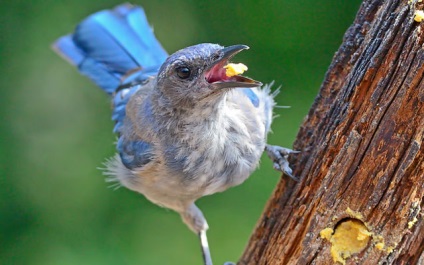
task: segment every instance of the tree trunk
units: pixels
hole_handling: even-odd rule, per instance
[[[344,41],[331,64],[319,93],[300,130],[293,148],[302,152],[291,159],[295,175],[302,179],[298,184],[287,178],[282,178],[267,206],[238,264],[334,264],[338,262],[349,264],[424,264],[424,224],[423,220],[424,172],[424,99],[423,62],[424,22],[414,21],[414,13],[424,8],[424,2],[402,0],[365,0],[361,6],[354,23],[345,34]]]

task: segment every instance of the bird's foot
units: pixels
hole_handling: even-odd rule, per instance
[[[226,262],[222,265],[236,265],[236,263],[232,262]]]
[[[281,171],[285,174],[291,178],[296,181],[300,180],[296,177],[292,175],[292,170],[287,159],[290,154],[295,154],[300,153],[300,151],[296,151],[286,148],[278,146],[270,145],[266,145],[265,150],[268,156],[273,162],[273,166],[275,170]]]

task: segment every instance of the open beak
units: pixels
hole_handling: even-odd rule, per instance
[[[249,47],[245,45],[234,45],[227,47],[223,48],[220,52],[220,57],[214,61],[212,63],[205,71],[205,77],[207,81],[211,84],[213,88],[232,88],[239,87],[243,88],[252,87],[258,87],[262,86],[262,83],[241,75],[236,75],[228,76],[225,67],[229,62],[232,57],[238,53],[243,50],[249,49]]]

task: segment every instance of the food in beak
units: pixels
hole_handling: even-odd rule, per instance
[[[248,70],[247,66],[241,63],[236,64],[234,63],[230,63],[224,66],[224,67],[226,70],[226,76],[231,77],[237,75],[243,74],[244,72]]]

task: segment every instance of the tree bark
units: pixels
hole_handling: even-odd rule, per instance
[[[295,175],[301,179],[298,184],[287,178],[282,178],[268,204],[238,264],[334,264],[338,262],[349,264],[424,264],[424,224],[423,219],[424,173],[424,99],[423,62],[424,22],[414,21],[415,11],[424,9],[424,1],[364,0],[353,24],[346,32],[343,43],[334,57],[319,93],[301,127],[293,148],[302,152],[291,159]],[[349,246],[358,243],[365,243],[362,247],[354,249]],[[359,231],[353,224],[363,225]]]

